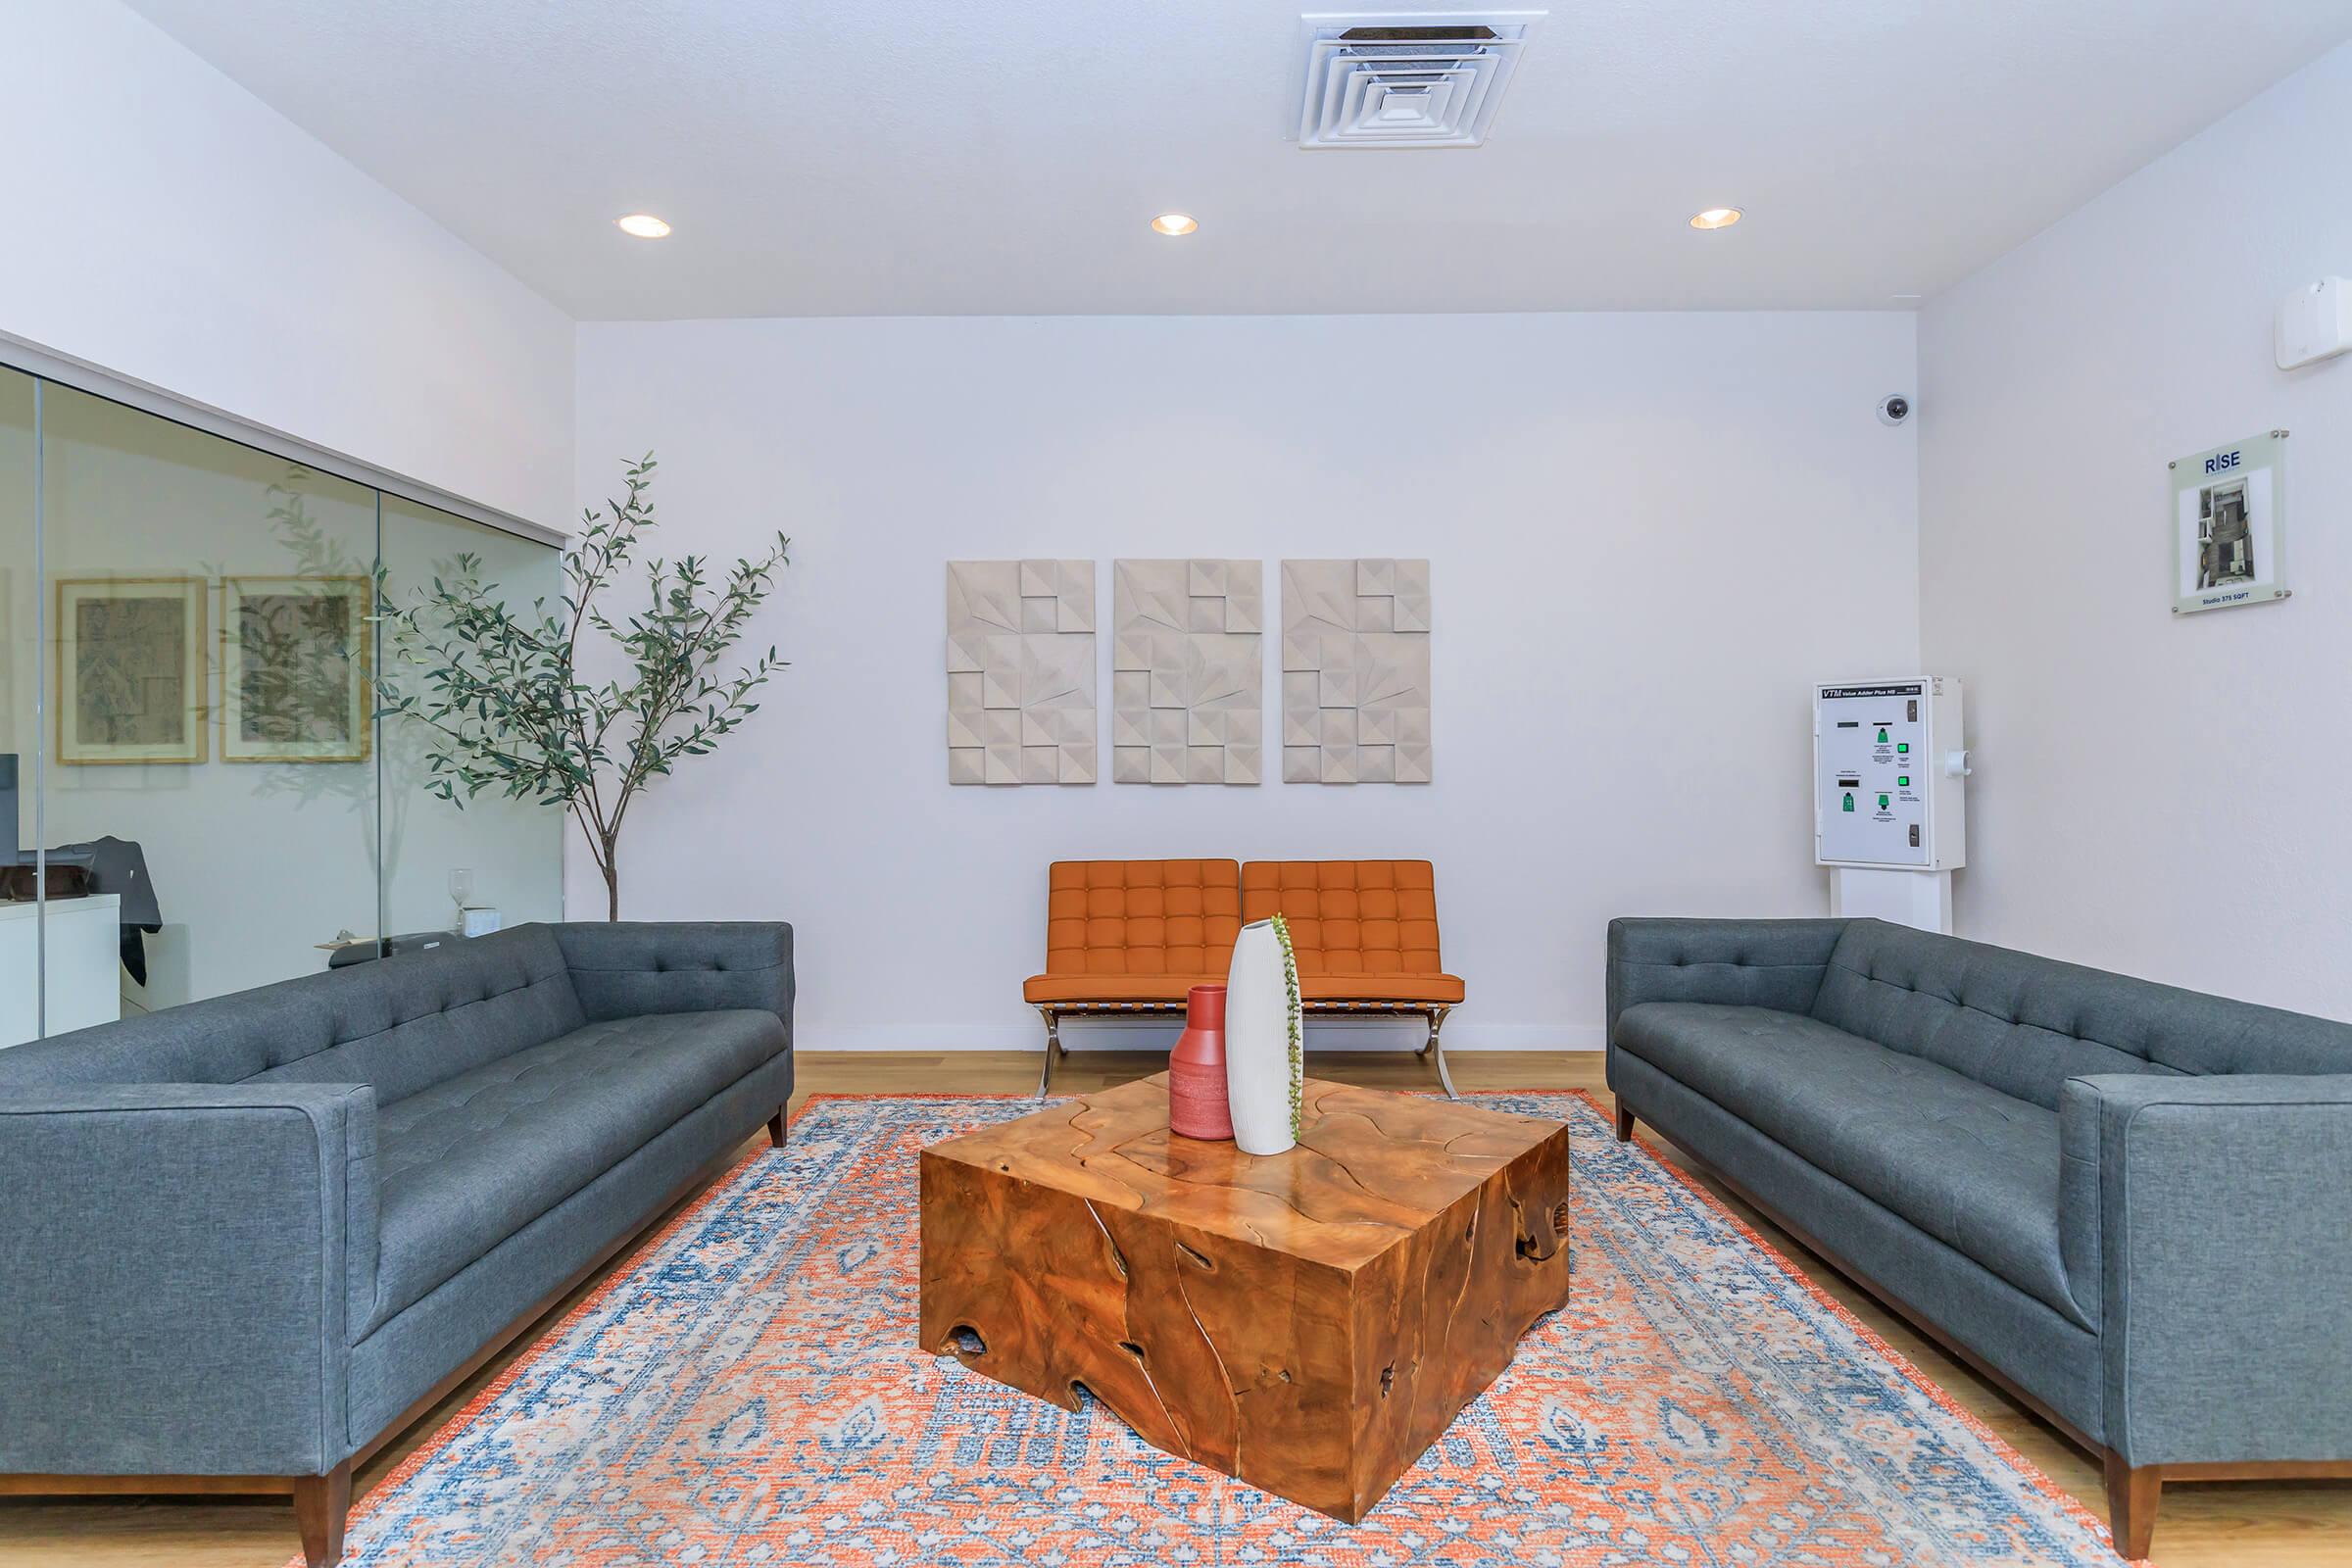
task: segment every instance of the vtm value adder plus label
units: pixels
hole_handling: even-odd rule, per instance
[[[1933,865],[1930,683],[1924,680],[1818,687],[1816,691],[1816,786],[1817,860],[1827,863],[1924,868]]]

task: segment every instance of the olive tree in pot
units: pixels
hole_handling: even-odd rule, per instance
[[[375,617],[406,679],[388,672],[378,684],[381,712],[426,726],[427,791],[460,807],[485,790],[564,808],[578,823],[607,889],[609,919],[619,919],[617,848],[630,808],[640,794],[687,758],[704,756],[760,709],[752,696],[784,662],[773,649],[716,673],[788,563],[789,540],[780,533],[765,554],[738,561],[715,582],[701,556],[644,562],[649,603],[641,611],[607,612],[598,599],[623,575],[655,517],[649,494],[657,463],[651,454],[624,468],[624,497],[588,510],[563,564],[565,591],[556,607],[537,599],[524,613],[501,603],[496,584],[482,581],[478,557],[459,555],[452,571],[395,603],[379,569]],[[583,663],[619,670],[601,682],[582,670]]]

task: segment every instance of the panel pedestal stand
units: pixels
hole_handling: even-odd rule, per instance
[[[1872,917],[1948,936],[1952,931],[1951,872],[1836,866],[1831,868],[1831,916],[1842,918]]]

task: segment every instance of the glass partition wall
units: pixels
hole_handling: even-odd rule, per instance
[[[19,890],[18,848],[35,843],[34,766],[37,676],[37,592],[34,540],[35,381],[20,372],[0,368],[0,895],[12,899]],[[34,1037],[40,1027],[38,906],[0,902],[0,1041],[15,1043]]]
[[[393,717],[383,723],[380,740],[383,930],[396,933],[427,931],[448,923],[457,906],[451,880],[453,870],[470,876],[469,904],[497,906],[503,923],[562,918],[561,861],[565,815],[560,808],[485,791],[459,810],[427,793],[429,735],[418,721]],[[404,605],[416,588],[457,576],[460,555],[471,558],[487,598],[520,609],[542,600],[552,607],[562,595],[558,553],[544,546],[390,494],[382,499],[380,555],[387,598]],[[421,690],[421,672],[393,657],[383,666],[384,681],[395,690]]]
[[[416,678],[390,666],[372,615],[377,574],[395,601],[470,554],[502,598],[524,605],[562,592],[555,549],[66,385],[0,368],[0,1046],[367,959],[392,945],[462,939],[465,929],[561,917],[564,816],[557,808],[487,796],[460,808],[427,793],[429,739],[412,719],[378,717],[377,684]]]

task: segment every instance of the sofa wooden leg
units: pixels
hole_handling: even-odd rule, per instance
[[[2148,1556],[2161,1494],[2162,1471],[2158,1465],[2132,1466],[2116,1450],[2103,1450],[2105,1484],[2115,1547],[2123,1557],[2139,1560]]]
[[[768,1120],[767,1125],[772,1147],[780,1149],[786,1147],[787,1133],[787,1107],[780,1107]]]
[[[348,1459],[323,1476],[295,1477],[293,1481],[293,1505],[307,1568],[333,1568],[342,1556],[346,1521],[351,1499],[352,1466]]]
[[[1620,1099],[1615,1105],[1615,1139],[1621,1143],[1631,1141],[1636,1124],[1636,1112]]]

